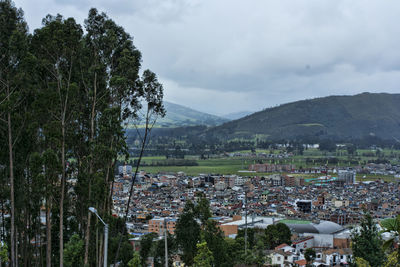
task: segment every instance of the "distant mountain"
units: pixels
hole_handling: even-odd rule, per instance
[[[206,113],[201,112],[184,106],[165,101],[164,104],[167,112],[165,117],[157,120],[157,127],[169,128],[171,127],[194,126],[199,125],[214,126],[219,125],[223,123],[228,121],[228,119],[223,118],[213,115]]]
[[[234,120],[242,118],[255,112],[253,111],[240,111],[238,112],[231,113],[221,116],[224,118],[226,118],[230,120]]]
[[[332,96],[294,102],[263,110],[240,119],[228,122],[224,124],[207,130],[203,135],[224,138],[235,138],[239,137],[250,138],[257,136],[272,139],[291,139],[308,137],[349,139],[364,137],[369,135],[379,137],[383,139],[400,139],[400,94],[374,93],[363,93],[352,96]]]

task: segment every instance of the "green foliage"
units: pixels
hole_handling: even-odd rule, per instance
[[[149,257],[153,244],[153,240],[159,236],[155,233],[151,233],[142,237],[140,244],[141,249],[140,250],[140,257],[142,266],[145,266],[147,258]]]
[[[136,250],[133,254],[133,258],[128,262],[128,267],[141,267],[142,265],[141,266],[141,261],[139,253]]]
[[[283,243],[285,243],[289,245],[291,244],[291,233],[290,229],[284,224],[282,223],[278,223],[275,225],[269,225],[265,230],[265,242],[267,249],[272,249],[279,245]]]
[[[140,244],[141,249],[140,250],[140,262],[141,266],[146,266],[146,262],[149,257],[153,257],[154,261],[154,266],[161,266],[159,267],[165,266],[165,239],[158,239],[158,235],[155,233],[151,233],[142,237]],[[168,254],[169,258],[168,259],[169,265],[171,265],[173,260],[172,256],[177,253],[177,244],[175,239],[173,235],[168,234],[167,238]]]
[[[266,229],[265,230],[265,240],[266,246],[268,249],[272,249],[279,245],[279,233],[277,230],[275,225],[268,225]]]
[[[356,146],[353,144],[346,144],[346,148],[348,155],[349,155],[353,156],[357,150]]]
[[[5,148],[0,151],[0,168],[0,201],[3,205],[10,202],[12,217],[10,225],[6,225],[6,231],[11,234],[8,246],[12,254],[16,244],[24,249],[18,251],[20,265],[59,265],[65,260],[65,266],[98,265],[97,251],[101,251],[101,240],[103,226],[87,214],[89,205],[96,207],[101,217],[110,224],[109,263],[113,262],[115,257],[126,265],[132,256],[124,221],[111,219],[111,186],[118,156],[128,154],[124,128],[129,119],[136,116],[143,105],[153,116],[163,116],[165,112],[163,105],[163,88],[155,73],[146,69],[140,77],[141,53],[135,47],[131,36],[105,14],[91,8],[83,28],[72,18],[65,18],[60,15],[44,17],[42,26],[29,35],[22,10],[16,8],[11,1],[3,0],[0,4],[0,56],[0,147]],[[42,227],[40,218],[43,205],[47,215],[46,228]],[[24,229],[24,233],[15,237],[15,229]],[[39,253],[37,243],[46,244]],[[84,245],[82,264],[82,241]],[[64,240],[70,241],[64,245]]]
[[[182,258],[186,265],[192,265],[197,249],[196,245],[200,239],[200,226],[196,220],[196,214],[197,212],[194,205],[191,201],[187,201],[185,205],[184,209],[177,222],[176,227],[175,233],[178,246],[182,250],[183,254],[182,253]]]
[[[195,214],[196,218],[198,218],[203,226],[205,226],[212,215],[209,206],[209,202],[205,197],[201,197],[198,203],[195,208]]]
[[[76,234],[74,234],[70,239],[68,243],[66,243],[64,250],[64,265],[68,267],[81,266],[83,265],[84,249],[84,243],[82,239]]]
[[[264,231],[256,229],[248,229],[249,239],[252,243],[252,245],[247,244],[247,253],[245,253],[243,231],[241,230],[235,239],[225,238],[223,233],[217,225],[217,222],[210,218],[211,214],[209,208],[209,203],[207,199],[201,197],[196,207],[190,200],[186,203],[184,211],[181,215],[177,223],[176,232],[176,242],[183,253],[182,258],[187,265],[191,265],[196,264],[194,256],[191,258],[192,255],[199,255],[198,245],[200,240],[207,245],[207,250],[211,253],[214,266],[233,266],[236,264],[244,264],[261,266],[270,260],[265,256],[264,235]],[[195,219],[203,223],[198,224]],[[283,232],[287,229],[280,228]]]
[[[217,223],[213,220],[209,219],[205,224],[205,226],[201,234],[202,235],[202,239],[206,241],[208,247],[212,253],[214,260],[216,266],[233,266],[233,259],[229,257],[228,252],[228,246],[225,241],[223,233],[217,225]]]
[[[154,250],[153,254],[155,267],[161,267],[165,266],[165,241],[166,240],[162,239],[155,243]],[[175,239],[172,235],[168,234],[167,236],[168,256],[168,261],[169,265],[172,265],[172,260],[173,260],[172,256],[177,252],[177,247]]]
[[[8,248],[7,244],[5,244],[2,240],[0,243],[0,262],[3,263],[8,262]]]
[[[117,263],[118,262],[122,262],[126,266],[131,259],[132,257],[132,246],[129,242],[127,235],[117,234],[119,235],[111,235],[109,236],[108,263],[109,264],[113,263],[116,257]],[[117,258],[116,255],[118,247],[119,247],[119,251],[118,256]]]
[[[319,149],[322,151],[327,151],[332,152],[336,150],[336,143],[334,141],[327,139],[323,140],[319,143]]]
[[[256,232],[259,230],[255,228],[248,228],[247,231],[247,240],[249,244],[249,247],[250,249],[254,247],[255,245],[256,239]],[[244,238],[245,234],[245,230],[243,229],[239,229],[236,238]]]
[[[355,230],[352,234],[352,244],[353,256],[356,258],[361,258],[367,261],[372,267],[376,267],[381,266],[384,261],[385,256],[382,247],[382,241],[378,233],[377,228],[370,214],[365,214],[361,222],[361,226],[360,230]]]
[[[358,257],[355,258],[355,263],[357,267],[371,267],[371,266],[368,261],[362,258]]]
[[[400,216],[399,214],[396,218],[392,218],[386,219],[380,222],[380,223],[383,228],[384,229],[380,232],[382,233],[386,232],[391,234],[390,238],[384,242],[382,247],[384,251],[387,251],[391,249],[400,236]],[[397,261],[400,262],[400,246],[398,246],[398,249],[396,255],[398,256]]]
[[[211,267],[213,266],[214,258],[212,253],[209,249],[207,245],[207,242],[204,241],[196,245],[198,251],[195,257],[194,258],[194,262],[193,266],[196,267]]]
[[[266,255],[264,242],[262,240],[260,235],[255,245],[252,249],[248,249],[247,254],[243,249],[243,248],[238,252],[236,258],[236,262],[252,266],[264,266],[266,262],[267,263],[270,263],[270,258]],[[243,246],[244,244],[244,239],[240,238],[236,240],[242,243]]]
[[[398,251],[394,251],[388,255],[387,259],[384,264],[383,267],[400,267],[400,263]]]
[[[286,224],[282,223],[277,223],[276,226],[276,230],[277,228],[279,241],[280,244],[285,243],[289,245],[291,245],[291,237],[292,235],[290,229]]]
[[[313,262],[316,257],[316,252],[311,248],[307,248],[305,251],[304,255],[305,259],[306,260],[308,265],[309,265]]]

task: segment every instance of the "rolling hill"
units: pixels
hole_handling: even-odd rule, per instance
[[[261,136],[270,139],[291,139],[309,137],[347,139],[364,137],[369,135],[376,136],[383,139],[391,139],[395,138],[400,139],[400,94],[374,93],[364,93],[352,96],[332,96],[294,102],[263,110],[237,120],[231,121],[219,126],[208,129],[204,134],[207,136],[211,136],[223,138],[251,138],[257,136]]]
[[[213,115],[197,111],[193,109],[180,105],[169,102],[163,102],[167,112],[165,117],[158,119],[157,123],[157,127],[166,128],[188,126],[204,125],[209,126],[216,126],[228,121],[228,119],[223,118]]]
[[[229,120],[236,120],[242,118],[251,114],[255,112],[253,111],[238,111],[240,112],[236,112],[223,115],[222,117],[227,118]]]

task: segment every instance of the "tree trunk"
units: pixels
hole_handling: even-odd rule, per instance
[[[99,255],[99,249],[98,244],[99,232],[97,227],[96,232],[96,244],[95,242],[96,246],[96,266],[98,266],[98,260],[100,256]],[[96,223],[98,220],[99,219],[96,219]]]
[[[90,149],[90,153],[92,154],[92,158],[90,159],[89,176],[88,197],[88,202],[90,205],[91,193],[91,180],[93,172],[93,151],[92,146],[95,144],[93,144],[95,132],[95,116],[97,96],[97,73],[95,73],[94,76],[94,82],[93,86],[94,92],[91,110],[91,129],[89,145]],[[86,230],[85,235],[85,245],[84,264],[87,265],[88,263],[89,246],[90,236],[90,221],[91,215],[89,211],[88,216],[88,218]]]
[[[52,260],[51,253],[51,215],[50,217],[51,209],[51,201],[50,196],[46,201],[46,265],[47,267],[51,267],[51,258]]]
[[[111,183],[109,182],[110,180],[110,172],[113,176],[113,171],[115,163],[115,160],[111,160],[110,163],[110,165],[108,165],[105,178],[105,182],[107,190],[106,189],[107,195],[106,193],[105,199],[103,205],[103,210],[105,214],[111,215],[112,201],[112,195],[114,184],[114,178],[113,178]],[[113,142],[111,142],[111,150],[113,146]]]
[[[61,149],[62,149],[61,153],[62,169],[61,190],[60,209],[60,216],[59,227],[60,237],[59,242],[60,250],[59,248],[60,263],[60,267],[63,267],[63,229],[64,209],[65,188],[66,169],[65,160],[65,118],[64,119],[63,117],[62,126],[62,145]],[[64,117],[65,117],[65,112],[64,113]]]
[[[24,264],[23,262],[24,267],[26,267],[28,263],[27,264],[28,257],[28,253],[29,247],[28,249],[29,243],[26,241],[29,240],[29,235],[27,230],[23,230],[22,233],[21,241],[23,242],[22,250],[23,252],[24,258],[23,256]],[[25,206],[25,217],[24,221],[25,229],[31,229],[31,228],[28,222],[28,218],[30,218],[30,216]]]
[[[16,254],[15,250],[16,246],[15,241],[15,210],[14,187],[14,173],[13,150],[12,128],[11,123],[11,113],[9,110],[7,114],[8,133],[8,137],[9,159],[9,167],[10,183],[10,187],[11,221],[11,231],[10,235],[11,241],[11,262],[10,266],[12,267],[16,267]],[[7,88],[7,100],[10,101],[10,93],[8,85]]]
[[[104,258],[103,254],[104,252],[104,248],[103,250],[104,246],[103,243],[104,239],[104,235],[102,234],[100,234],[99,241],[100,239],[99,250],[99,254],[98,265],[99,267],[104,266],[103,262]]]
[[[15,242],[15,266],[19,266],[18,263],[18,242]],[[18,239],[18,232],[16,227],[15,229],[15,239],[16,237],[15,241],[19,240]]]
[[[90,232],[89,234],[90,229],[91,217],[91,213],[92,212],[88,211],[88,217],[86,229],[85,236],[85,249],[84,264],[85,266],[88,265],[88,260],[89,248]],[[90,185],[89,186],[90,188]]]
[[[89,248],[90,234],[91,215],[91,213],[92,212],[88,211],[87,223],[85,233],[85,247],[84,262],[85,267],[88,263]],[[91,192],[90,180],[89,183],[89,196]],[[89,198],[90,200],[90,197]]]

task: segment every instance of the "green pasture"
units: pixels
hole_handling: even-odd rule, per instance
[[[347,155],[347,151],[343,149],[336,152],[323,152],[316,149],[306,149],[303,155],[297,155],[291,158],[283,159],[270,159],[262,158],[240,157],[220,157],[216,158],[202,159],[197,155],[186,155],[184,159],[192,160],[196,160],[198,166],[141,166],[140,169],[150,173],[173,173],[181,171],[189,175],[197,175],[201,173],[225,174],[240,174],[244,176],[263,175],[262,173],[240,172],[237,171],[248,170],[249,164],[256,164],[260,162],[266,163],[285,164],[293,164],[297,167],[309,168],[326,164],[323,162],[321,163],[312,161],[307,163],[305,158],[313,159],[326,158],[327,161],[329,157],[335,157],[339,160],[339,164],[327,164],[330,166],[353,166],[347,161],[351,160],[359,162],[375,159],[378,157],[363,157],[361,153],[373,153],[373,150],[357,150],[358,156],[350,157]],[[387,149],[380,152],[388,158],[391,154],[396,156],[391,158],[391,162],[395,164],[400,164],[399,159],[400,151]],[[148,165],[165,160],[165,156],[153,156],[149,157],[143,157],[142,161],[143,165],[148,164]],[[393,176],[373,175],[366,175],[365,180],[375,180],[381,178],[387,181],[395,180]],[[315,177],[319,176],[319,174],[307,174],[305,178]],[[259,153],[263,152],[270,153],[270,150],[258,150],[255,152]],[[363,175],[357,173],[357,180],[361,180]],[[251,152],[250,149],[236,152],[246,153]],[[277,154],[281,152],[280,150],[274,150],[273,153]],[[132,163],[135,158],[131,158],[128,162]]]
[[[144,166],[139,169],[151,173],[177,172],[182,171],[189,175],[197,175],[201,173],[205,173],[207,174],[211,173],[218,174],[236,174],[240,170],[247,170],[248,168],[249,161],[240,159],[230,159],[221,158],[219,159],[213,159],[197,160],[198,166]],[[147,158],[143,158],[144,161],[148,160]]]

